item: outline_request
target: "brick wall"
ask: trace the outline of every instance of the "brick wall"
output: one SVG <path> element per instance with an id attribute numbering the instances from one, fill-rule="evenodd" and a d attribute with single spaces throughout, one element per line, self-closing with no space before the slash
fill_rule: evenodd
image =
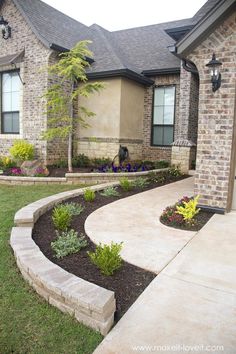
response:
<path id="1" fill-rule="evenodd" d="M 144 111 L 143 134 L 143 149 L 142 154 L 144 159 L 156 160 L 163 159 L 170 161 L 171 157 L 171 147 L 161 147 L 151 146 L 151 139 L 152 119 L 153 97 L 153 87 L 147 87 L 145 92 L 144 103 Z M 175 129 L 178 124 L 179 116 L 179 106 L 180 84 L 180 79 L 178 73 L 173 75 L 162 75 L 155 77 L 151 77 L 155 81 L 155 85 L 176 85 L 176 99 L 175 120 Z M 175 130 L 174 134 L 175 136 L 176 132 Z"/>
<path id="2" fill-rule="evenodd" d="M 0 35 L 0 49 L 1 47 L 0 57 L 21 52 L 22 50 L 26 50 L 23 60 L 18 66 L 22 78 L 25 84 L 21 90 L 20 130 L 20 134 L 15 135 L 5 134 L 0 134 L 0 155 L 4 155 L 8 154 L 9 149 L 15 139 L 23 138 L 34 144 L 37 150 L 37 154 L 41 159 L 46 159 L 46 149 L 47 143 L 39 138 L 46 127 L 46 119 L 44 113 L 44 109 L 41 97 L 47 86 L 47 72 L 39 70 L 47 65 L 50 51 L 42 45 L 42 43 L 38 40 L 16 8 L 12 1 L 6 0 L 1 7 L 1 13 L 8 22 L 12 29 L 12 37 L 5 41 Z M 11 70 L 15 68 L 11 65 L 9 66 L 1 66 L 0 71 Z"/>
<path id="3" fill-rule="evenodd" d="M 232 141 L 235 110 L 236 54 L 236 15 L 234 12 L 189 55 L 189 59 L 195 63 L 198 69 L 200 78 L 199 103 L 198 138 L 197 159 L 195 185 L 195 193 L 201 195 L 201 204 L 208 206 L 223 208 L 229 208 L 229 201 L 230 197 L 228 192 L 231 181 L 230 174 L 232 168 L 231 163 L 232 145 L 235 150 L 235 142 Z M 222 83 L 221 88 L 214 93 L 212 91 L 209 69 L 205 66 L 211 58 L 213 51 L 217 57 L 223 64 L 221 69 L 222 77 Z"/>

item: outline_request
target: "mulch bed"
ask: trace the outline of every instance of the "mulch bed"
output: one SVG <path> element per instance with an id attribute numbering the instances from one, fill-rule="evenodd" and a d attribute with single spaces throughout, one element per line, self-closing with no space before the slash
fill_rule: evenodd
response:
<path id="1" fill-rule="evenodd" d="M 56 237 L 55 230 L 51 219 L 52 209 L 40 217 L 34 226 L 33 235 L 33 239 L 47 258 L 67 271 L 90 282 L 94 283 L 105 288 L 115 292 L 117 307 L 115 318 L 118 321 L 122 316 L 153 279 L 157 275 L 123 261 L 123 266 L 112 276 L 105 276 L 91 263 L 86 251 L 94 251 L 96 245 L 85 235 L 89 245 L 76 254 L 73 254 L 60 259 L 55 258 L 51 248 L 51 243 Z M 85 234 L 84 225 L 86 218 L 95 210 L 107 204 L 117 200 L 123 198 L 166 184 L 182 179 L 188 176 L 177 177 L 170 177 L 163 183 L 154 183 L 150 184 L 144 189 L 125 192 L 119 187 L 116 189 L 120 192 L 120 197 L 106 197 L 102 196 L 97 191 L 95 201 L 89 203 L 84 201 L 83 196 L 79 196 L 75 198 L 69 199 L 65 202 L 71 201 L 79 203 L 85 207 L 84 211 L 78 216 L 73 218 L 71 227 L 79 233 Z"/>
<path id="2" fill-rule="evenodd" d="M 194 223 L 193 225 L 184 223 L 186 224 L 179 225 L 173 224 L 166 222 L 161 219 L 160 220 L 164 225 L 178 229 L 190 231 L 199 231 L 210 219 L 214 214 L 213 212 L 209 212 L 204 210 L 200 210 L 198 214 L 195 217 Z"/>
<path id="3" fill-rule="evenodd" d="M 49 177 L 65 177 L 65 174 L 68 173 L 68 168 L 56 168 L 50 167 L 48 168 L 49 172 Z M 96 172 L 98 171 L 92 168 L 73 168 L 73 173 L 87 173 Z"/>

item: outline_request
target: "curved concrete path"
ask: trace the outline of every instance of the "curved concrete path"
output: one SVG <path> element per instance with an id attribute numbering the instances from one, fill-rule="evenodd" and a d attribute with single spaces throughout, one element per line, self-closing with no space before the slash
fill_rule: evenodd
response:
<path id="1" fill-rule="evenodd" d="M 183 231 L 167 227 L 159 222 L 159 216 L 166 207 L 173 204 L 185 195 L 193 196 L 193 177 L 187 179 L 151 190 L 123 199 L 117 201 L 98 209 L 87 218 L 85 225 L 85 229 L 88 236 L 96 243 L 110 243 L 111 241 L 118 242 L 123 242 L 122 258 L 130 263 L 156 273 L 159 273 L 176 255 L 197 232 Z"/>
<path id="2" fill-rule="evenodd" d="M 158 222 L 159 213 L 167 204 L 171 204 L 184 194 L 192 195 L 193 179 L 188 179 L 125 199 L 110 205 L 111 213 L 108 207 L 102 208 L 89 217 L 86 224 L 90 237 L 97 242 L 118 241 L 125 241 L 123 255 L 134 263 L 159 273 L 98 347 L 93 354 L 128 354 L 153 352 L 158 353 L 213 353 L 236 354 L 236 220 L 236 211 L 225 215 L 214 215 L 200 232 L 193 234 L 177 233 L 173 230 L 162 227 Z M 105 228 L 105 232 L 100 232 L 101 228 Z M 155 233 L 153 229 L 154 224 L 156 228 Z"/>

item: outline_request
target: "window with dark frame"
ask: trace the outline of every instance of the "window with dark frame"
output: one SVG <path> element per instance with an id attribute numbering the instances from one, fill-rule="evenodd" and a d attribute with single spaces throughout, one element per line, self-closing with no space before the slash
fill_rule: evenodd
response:
<path id="1" fill-rule="evenodd" d="M 157 146 L 169 146 L 173 143 L 174 135 L 174 127 L 175 105 L 175 86 L 161 86 L 159 87 L 155 87 L 154 91 L 153 110 L 152 133 L 152 145 Z"/>
<path id="2" fill-rule="evenodd" d="M 8 72 L 0 73 L 1 77 L 1 134 L 19 134 L 20 130 L 19 129 L 19 122 L 20 100 L 20 86 L 21 84 L 18 71 L 10 71 Z"/>

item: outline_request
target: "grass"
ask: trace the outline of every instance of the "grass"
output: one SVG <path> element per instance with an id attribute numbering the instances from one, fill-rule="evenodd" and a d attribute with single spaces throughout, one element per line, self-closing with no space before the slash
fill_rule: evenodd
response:
<path id="1" fill-rule="evenodd" d="M 102 340 L 102 336 L 98 333 L 84 326 L 68 315 L 64 314 L 57 309 L 49 305 L 38 295 L 34 291 L 23 279 L 16 265 L 9 243 L 9 238 L 15 212 L 19 209 L 28 204 L 43 197 L 75 188 L 73 187 L 56 185 L 52 186 L 10 186 L 0 185 L 0 296 L 0 354 L 8 354 L 12 353 L 21 354 L 48 354 L 46 353 L 55 354 L 83 354 L 92 353 L 96 347 Z"/>

